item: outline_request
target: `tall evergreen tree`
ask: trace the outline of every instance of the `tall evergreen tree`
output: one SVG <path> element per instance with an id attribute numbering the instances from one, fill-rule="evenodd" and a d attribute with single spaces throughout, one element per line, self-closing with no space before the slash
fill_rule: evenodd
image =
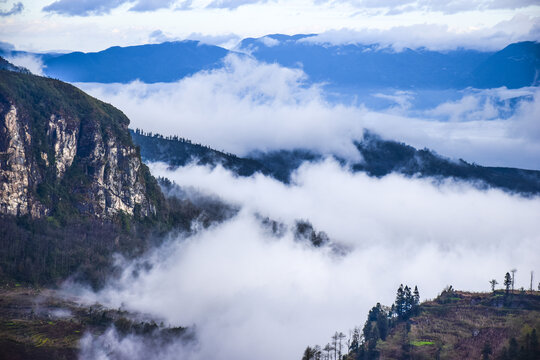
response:
<path id="1" fill-rule="evenodd" d="M 358 352 L 360 344 L 360 337 L 359 330 L 356 326 L 353 331 L 351 341 L 349 347 L 349 352 L 355 354 L 355 355 L 359 353 Z"/>
<path id="2" fill-rule="evenodd" d="M 512 280 L 511 276 L 509 272 L 507 272 L 505 276 L 504 282 L 506 293 L 508 293 L 512 284 Z"/>
<path id="3" fill-rule="evenodd" d="M 404 294 L 403 284 L 401 284 L 397 291 L 395 303 L 395 310 L 398 317 L 402 317 L 404 312 L 404 305 L 405 301 Z"/>

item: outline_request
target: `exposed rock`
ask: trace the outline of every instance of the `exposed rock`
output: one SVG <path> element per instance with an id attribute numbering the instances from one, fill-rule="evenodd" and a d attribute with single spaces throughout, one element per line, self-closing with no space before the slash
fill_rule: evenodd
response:
<path id="1" fill-rule="evenodd" d="M 26 155 L 21 135 L 21 131 L 15 106 L 11 106 L 8 111 L 3 117 L 3 122 L 0 128 L 0 135 L 4 141 L 4 145 L 0 150 L 0 212 L 13 215 L 25 214 L 29 212 L 28 196 L 29 174 L 26 162 Z"/>
<path id="2" fill-rule="evenodd" d="M 161 194 L 155 181 L 141 161 L 139 153 L 132 142 L 127 128 L 129 121 L 120 111 L 109 105 L 92 98 L 74 87 L 56 80 L 0 70 L 0 214 L 23 215 L 28 214 L 35 218 L 55 213 L 60 207 L 63 211 L 101 218 L 110 218 L 121 212 L 129 215 L 148 216 L 156 213 Z"/>
<path id="3" fill-rule="evenodd" d="M 50 122 L 49 120 L 47 135 L 51 138 L 54 149 L 54 154 L 56 169 L 57 178 L 61 178 L 65 172 L 71 165 L 75 157 L 77 148 L 77 138 L 78 128 L 68 128 L 66 120 L 54 114 L 50 116 Z"/>

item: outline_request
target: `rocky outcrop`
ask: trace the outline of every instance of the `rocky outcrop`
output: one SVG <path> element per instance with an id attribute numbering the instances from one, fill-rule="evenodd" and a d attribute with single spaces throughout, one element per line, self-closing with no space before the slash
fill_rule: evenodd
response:
<path id="1" fill-rule="evenodd" d="M 28 213 L 28 196 L 29 174 L 27 168 L 25 151 L 21 135 L 21 131 L 17 115 L 17 109 L 12 105 L 9 110 L 3 117 L 3 125 L 0 129 L 0 136 L 4 141 L 4 145 L 0 152 L 0 212 L 15 215 Z"/>
<path id="2" fill-rule="evenodd" d="M 65 172 L 72 164 L 76 154 L 77 146 L 77 140 L 78 128 L 68 127 L 66 120 L 59 116 L 53 114 L 50 117 L 47 134 L 51 140 L 54 150 L 54 155 L 56 170 L 56 174 L 58 178 L 61 178 Z M 46 153 L 42 153 L 45 154 L 44 158 L 47 166 L 49 165 Z"/>
<path id="3" fill-rule="evenodd" d="M 27 215 L 37 218 L 62 212 L 102 218 L 111 218 L 121 212 L 128 215 L 149 216 L 156 214 L 161 194 L 155 181 L 150 175 L 131 139 L 127 128 L 129 121 L 120 111 L 109 105 L 92 98 L 74 87 L 59 81 L 30 75 L 5 71 L 0 71 L 0 214 Z"/>

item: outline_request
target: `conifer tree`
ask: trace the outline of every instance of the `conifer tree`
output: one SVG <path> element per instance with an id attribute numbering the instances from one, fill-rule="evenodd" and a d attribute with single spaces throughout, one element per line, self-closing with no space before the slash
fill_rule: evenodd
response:
<path id="1" fill-rule="evenodd" d="M 355 354 L 357 354 L 359 349 L 360 341 L 360 337 L 359 330 L 356 326 L 353 331 L 353 332 L 350 345 L 349 346 L 349 352 Z"/>
<path id="2" fill-rule="evenodd" d="M 398 317 L 402 317 L 404 312 L 404 295 L 403 284 L 401 284 L 397 291 L 397 293 L 395 303 L 395 310 Z"/>
<path id="3" fill-rule="evenodd" d="M 506 291 L 506 293 L 508 293 L 512 284 L 512 281 L 511 276 L 509 272 L 507 272 L 505 276 L 504 283 Z"/>

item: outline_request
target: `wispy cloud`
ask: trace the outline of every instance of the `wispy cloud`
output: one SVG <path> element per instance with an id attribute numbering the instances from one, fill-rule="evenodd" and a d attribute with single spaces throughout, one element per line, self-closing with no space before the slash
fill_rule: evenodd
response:
<path id="1" fill-rule="evenodd" d="M 5 57 L 8 61 L 17 66 L 23 67 L 27 69 L 34 74 L 42 76 L 45 74 L 43 73 L 44 65 L 42 59 L 38 56 L 33 55 L 29 54 L 21 54 L 13 56 L 10 55 Z"/>
<path id="2" fill-rule="evenodd" d="M 16 2 L 18 3 L 13 3 L 12 8 L 9 10 L 1 10 L 0 8 L 0 17 L 5 17 L 18 14 L 22 12 L 24 8 L 24 6 L 22 2 Z"/>
<path id="3" fill-rule="evenodd" d="M 538 2 L 534 0 L 473 0 L 469 1 L 459 0 L 440 1 L 424 0 L 331 0 L 314 0 L 318 4 L 332 4 L 341 3 L 348 4 L 355 7 L 362 8 L 369 8 L 384 9 L 390 15 L 400 14 L 405 12 L 418 11 L 435 11 L 442 12 L 446 14 L 452 14 L 460 12 L 469 11 L 495 9 L 517 9 L 527 7 L 533 5 L 538 5 Z"/>
<path id="4" fill-rule="evenodd" d="M 344 28 L 336 30 L 329 30 L 317 35 L 299 40 L 300 42 L 337 45 L 346 44 L 377 44 L 383 47 L 390 47 L 397 51 L 401 51 L 405 48 L 425 48 L 437 51 L 451 50 L 459 48 L 464 48 L 488 51 L 497 51 L 514 42 L 535 40 L 540 39 L 540 16 L 516 15 L 509 20 L 503 21 L 491 27 L 484 27 L 456 30 L 447 25 L 428 23 L 404 26 L 395 26 L 388 29 L 367 29 L 357 30 Z"/>
<path id="5" fill-rule="evenodd" d="M 83 0 L 79 1 L 63 0 L 58 0 L 42 8 L 44 11 L 69 16 L 87 16 L 108 14 L 108 13 L 124 4 L 129 3 L 134 5 L 129 9 L 130 11 L 141 12 L 154 11 L 159 9 L 170 8 L 177 0 L 93 0 Z"/>
<path id="6" fill-rule="evenodd" d="M 266 3 L 270 1 L 275 1 L 273 0 L 212 0 L 212 2 L 206 6 L 208 7 L 206 8 L 213 8 L 226 9 L 233 10 L 243 5 L 258 4 Z"/>

